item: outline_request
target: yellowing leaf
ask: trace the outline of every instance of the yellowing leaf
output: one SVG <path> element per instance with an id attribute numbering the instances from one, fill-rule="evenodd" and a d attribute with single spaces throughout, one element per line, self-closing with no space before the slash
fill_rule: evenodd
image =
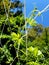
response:
<path id="1" fill-rule="evenodd" d="M 27 50 L 31 52 L 33 52 L 34 48 L 32 46 L 27 49 Z"/>
<path id="2" fill-rule="evenodd" d="M 38 48 L 34 48 L 33 53 L 34 56 L 36 57 L 38 53 Z"/>
<path id="3" fill-rule="evenodd" d="M 12 31 L 11 36 L 13 41 L 18 41 L 19 37 L 20 39 L 20 34 L 17 34 L 13 32 Z"/>
<path id="4" fill-rule="evenodd" d="M 38 54 L 38 55 L 42 54 L 42 53 L 39 49 Z"/>
<path id="5" fill-rule="evenodd" d="M 41 12 L 38 12 L 38 16 L 42 15 L 41 14 Z"/>

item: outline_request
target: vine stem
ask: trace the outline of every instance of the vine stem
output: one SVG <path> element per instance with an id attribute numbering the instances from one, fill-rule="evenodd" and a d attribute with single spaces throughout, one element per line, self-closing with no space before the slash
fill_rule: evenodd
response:
<path id="1" fill-rule="evenodd" d="M 6 17 L 5 22 L 2 29 L 1 33 L 1 37 L 2 36 L 5 25 L 5 24 L 8 20 L 9 14 L 9 10 L 11 5 L 11 1 L 8 9 L 8 13 L 6 10 L 5 1 L 4 0 L 2 1 L 4 6 Z M 0 44 L 2 48 L 2 46 L 1 39 L 0 40 Z M 10 28 L 10 24 L 9 22 L 9 26 Z"/>
<path id="2" fill-rule="evenodd" d="M 3 26 L 2 32 L 1 33 L 1 37 L 5 26 L 5 24 L 8 19 L 8 13 L 7 13 L 5 4 L 4 0 L 3 0 L 4 10 L 5 8 L 6 17 L 7 17 Z M 1 39 L 0 40 L 0 44 L 2 48 L 2 46 Z"/>
<path id="3" fill-rule="evenodd" d="M 25 24 L 25 28 L 26 40 L 26 64 L 27 62 L 27 35 L 28 31 L 27 33 L 27 27 L 26 29 L 27 25 L 26 16 L 26 0 L 24 0 L 24 12 Z"/>
<path id="4" fill-rule="evenodd" d="M 38 16 L 38 14 L 42 14 L 43 12 L 47 11 L 48 7 L 49 9 L 49 3 L 43 10 L 38 12 L 38 13 L 34 18 L 35 20 Z"/>

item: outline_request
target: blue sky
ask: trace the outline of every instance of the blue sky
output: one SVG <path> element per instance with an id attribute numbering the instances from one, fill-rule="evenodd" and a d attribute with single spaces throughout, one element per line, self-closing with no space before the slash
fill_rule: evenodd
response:
<path id="1" fill-rule="evenodd" d="M 46 7 L 49 3 L 49 0 L 26 0 L 26 15 L 28 18 L 28 14 L 32 11 L 35 6 L 39 9 L 37 10 L 41 10 L 40 11 Z M 42 24 L 44 27 L 47 26 L 45 27 L 49 26 L 49 10 L 45 12 L 42 14 L 42 16 L 36 18 L 37 23 Z M 24 3 L 24 0 L 22 0 L 20 1 Z M 43 17 L 43 21 L 42 19 Z"/>

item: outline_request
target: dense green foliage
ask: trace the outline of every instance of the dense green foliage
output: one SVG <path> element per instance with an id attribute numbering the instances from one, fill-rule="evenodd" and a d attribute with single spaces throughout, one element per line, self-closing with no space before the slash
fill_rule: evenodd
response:
<path id="1" fill-rule="evenodd" d="M 23 13 L 22 12 L 23 4 L 18 0 L 12 3 L 11 1 L 11 5 L 9 9 L 9 5 L 10 1 L 4 0 L 6 8 L 6 13 L 5 11 L 4 4 L 3 6 L 4 3 L 0 0 L 0 4 L 1 2 L 0 7 L 1 11 L 0 12 L 0 64 L 3 65 L 49 65 L 49 27 L 45 28 L 41 25 L 36 23 L 37 22 L 33 19 L 32 18 L 34 18 L 36 14 L 36 7 L 33 11 L 33 13 L 30 17 L 30 18 L 26 18 L 27 24 L 28 25 L 32 26 L 29 28 L 27 26 L 25 31 L 25 22 L 24 18 L 25 20 Z M 12 8 L 17 8 L 17 9 L 16 13 L 10 11 L 10 9 L 14 9 Z M 26 47 L 26 32 L 25 34 L 26 29 L 28 31 L 27 36 L 27 50 Z M 6 14 L 7 11 L 8 16 L 8 20 L 7 18 Z M 26 49 L 27 51 L 27 57 L 26 54 Z"/>

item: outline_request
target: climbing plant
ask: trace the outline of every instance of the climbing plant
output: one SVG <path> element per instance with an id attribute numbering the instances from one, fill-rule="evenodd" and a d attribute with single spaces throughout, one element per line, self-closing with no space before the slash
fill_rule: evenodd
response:
<path id="1" fill-rule="evenodd" d="M 37 8 L 33 8 L 35 9 L 33 10 L 28 18 L 24 16 L 24 15 L 22 10 L 24 6 L 21 2 L 22 1 L 16 0 L 13 1 L 9 0 L 0 0 L 0 4 L 1 2 L 0 7 L 0 64 L 3 65 L 49 65 L 49 27 L 45 28 L 41 25 L 38 25 L 35 19 L 36 19 L 36 17 L 41 15 L 49 6 L 49 5 L 44 9 L 42 11 L 38 11 Z M 15 13 L 15 7 L 17 11 Z M 30 26 L 30 28 L 27 27 Z M 27 47 L 26 45 L 27 42 Z M 37 15 L 36 13 L 37 11 Z"/>

